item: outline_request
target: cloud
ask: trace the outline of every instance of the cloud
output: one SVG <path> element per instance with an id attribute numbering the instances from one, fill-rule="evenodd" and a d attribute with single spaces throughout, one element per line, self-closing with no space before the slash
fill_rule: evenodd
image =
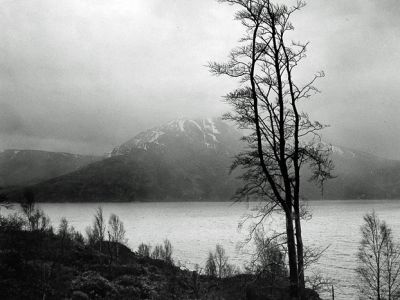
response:
<path id="1" fill-rule="evenodd" d="M 71 152 L 102 153 L 123 142 L 142 130 L 177 117 L 195 117 L 221 114 L 228 109 L 220 100 L 222 96 L 234 87 L 235 83 L 227 79 L 211 77 L 204 65 L 211 60 L 224 61 L 242 33 L 241 25 L 233 20 L 234 7 L 220 4 L 212 0 L 137 1 L 121 0 L 41 0 L 33 1 L 13 0 L 0 0 L 2 7 L 0 14 L 0 138 L 2 147 L 37 147 L 50 150 L 60 150 L 64 147 Z M 346 1 L 310 0 L 308 4 L 293 20 L 296 26 L 295 39 L 311 41 L 308 57 L 298 76 L 303 79 L 322 69 L 328 75 L 318 84 L 323 92 L 307 108 L 315 119 L 331 124 L 331 129 L 326 132 L 326 137 L 334 142 L 362 149 L 371 149 L 381 155 L 399 158 L 396 130 L 400 129 L 400 122 L 395 113 L 400 111 L 397 87 L 400 77 L 397 71 L 400 59 L 397 54 L 399 45 L 398 28 L 399 6 L 395 0 L 365 0 Z"/>

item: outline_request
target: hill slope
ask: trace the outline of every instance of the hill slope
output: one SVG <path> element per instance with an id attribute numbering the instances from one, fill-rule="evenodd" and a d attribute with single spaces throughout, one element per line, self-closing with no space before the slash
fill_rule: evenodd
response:
<path id="1" fill-rule="evenodd" d="M 18 186 L 36 183 L 71 172 L 100 159 L 100 157 L 79 155 L 74 154 L 53 152 L 34 150 L 6 150 L 0 153 L 0 186 Z"/>
<path id="2" fill-rule="evenodd" d="M 76 171 L 32 186 L 38 201 L 192 201 L 207 201 L 230 200 L 234 193 L 241 183 L 235 178 L 237 174 L 229 175 L 229 169 L 234 155 L 239 152 L 242 145 L 239 141 L 241 134 L 232 127 L 218 119 L 191 120 L 179 119 L 143 132 L 113 150 L 111 157 L 91 164 Z M 327 182 L 324 187 L 324 199 L 387 199 L 400 198 L 400 162 L 381 158 L 370 154 L 341 147 L 333 147 L 332 158 L 335 164 L 334 173 L 337 177 Z M 322 199 L 321 191 L 308 181 L 309 172 L 305 169 L 302 174 L 302 195 L 309 199 Z M 10 194 L 11 198 L 20 197 L 21 191 Z"/>
<path id="3" fill-rule="evenodd" d="M 325 184 L 324 191 L 324 199 L 400 199 L 400 161 L 385 159 L 374 155 L 344 147 L 333 147 L 332 159 L 335 165 L 334 175 L 337 177 L 330 180 Z M 321 199 L 321 193 L 313 186 L 309 184 L 304 184 L 304 195 L 313 199 Z"/>
<path id="4" fill-rule="evenodd" d="M 154 200 L 163 201 L 178 200 L 182 201 L 193 200 L 199 201 L 206 200 L 229 200 L 238 184 L 234 176 L 229 176 L 229 169 L 232 159 L 240 144 L 239 140 L 240 135 L 236 130 L 219 120 L 205 119 L 207 120 L 177 120 L 156 128 L 141 133 L 131 140 L 114 149 L 111 157 L 89 165 L 77 171 L 31 186 L 38 201 L 150 201 Z M 13 198 L 21 195 L 20 190 L 9 195 Z"/>

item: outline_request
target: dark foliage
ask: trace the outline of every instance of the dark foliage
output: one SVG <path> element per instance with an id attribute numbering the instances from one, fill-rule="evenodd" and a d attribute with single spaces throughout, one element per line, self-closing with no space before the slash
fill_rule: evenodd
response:
<path id="1" fill-rule="evenodd" d="M 127 247 L 121 244 L 118 260 L 111 263 L 106 252 L 109 242 L 105 241 L 103 247 L 103 253 L 99 251 L 98 245 L 88 246 L 81 241 L 65 221 L 61 223 L 57 235 L 52 230 L 42 231 L 23 231 L 24 220 L 15 216 L 8 218 L 0 217 L 0 299 L 82 299 L 189 299 L 283 299 L 287 293 L 286 289 L 265 291 L 260 289 L 261 283 L 252 275 L 243 275 L 220 279 L 196 274 L 186 270 L 182 270 L 169 262 L 135 254 Z M 319 299 L 316 294 L 308 299 Z M 274 298 L 277 294 L 281 298 Z"/>

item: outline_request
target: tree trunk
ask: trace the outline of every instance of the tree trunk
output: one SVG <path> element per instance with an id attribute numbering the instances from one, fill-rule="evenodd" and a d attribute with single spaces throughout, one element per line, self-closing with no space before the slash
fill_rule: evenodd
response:
<path id="1" fill-rule="evenodd" d="M 301 221 L 300 216 L 299 206 L 295 204 L 295 221 L 296 235 L 297 255 L 298 273 L 299 287 L 300 295 L 303 295 L 305 286 L 304 271 L 304 251 L 302 237 Z"/>
<path id="2" fill-rule="evenodd" d="M 381 293 L 380 278 L 380 266 L 379 261 L 378 259 L 378 263 L 377 278 L 377 300 L 381 300 Z"/>
<path id="3" fill-rule="evenodd" d="M 291 299 L 295 300 L 300 299 L 299 294 L 298 274 L 297 263 L 296 247 L 295 242 L 293 222 L 291 211 L 286 212 L 286 222 L 287 242 L 288 252 L 289 266 L 290 288 L 290 293 Z"/>

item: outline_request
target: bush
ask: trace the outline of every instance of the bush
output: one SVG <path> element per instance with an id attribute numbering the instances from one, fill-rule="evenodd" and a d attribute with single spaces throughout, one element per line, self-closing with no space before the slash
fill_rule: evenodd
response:
<path id="1" fill-rule="evenodd" d="M 72 282 L 72 290 L 77 291 L 83 292 L 91 298 L 97 299 L 97 297 L 105 298 L 116 293 L 116 290 L 113 284 L 96 272 L 90 271 L 84 273 L 77 278 Z"/>
<path id="2" fill-rule="evenodd" d="M 15 213 L 13 214 L 6 216 L 8 217 L 0 216 L 0 230 L 3 231 L 20 231 L 25 227 L 26 223 L 26 222 L 19 214 Z"/>
<path id="3" fill-rule="evenodd" d="M 72 295 L 72 300 L 88 300 L 90 299 L 89 296 L 85 293 L 81 291 L 74 291 Z"/>

